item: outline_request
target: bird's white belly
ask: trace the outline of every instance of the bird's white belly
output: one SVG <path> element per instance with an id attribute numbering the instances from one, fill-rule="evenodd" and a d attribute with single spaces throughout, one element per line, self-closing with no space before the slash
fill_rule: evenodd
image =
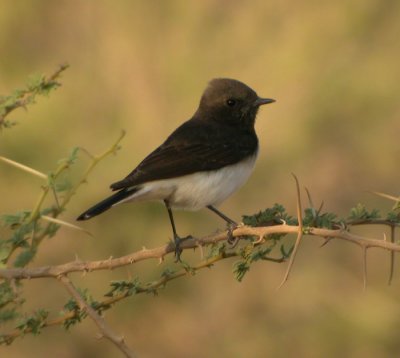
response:
<path id="1" fill-rule="evenodd" d="M 253 170 L 257 154 L 237 164 L 227 166 L 217 170 L 196 173 L 176 178 L 167 179 L 154 181 L 143 184 L 141 189 L 128 198 L 123 201 L 162 200 L 167 199 L 172 208 L 191 210 L 198 210 L 209 205 L 217 205 L 221 203 L 245 183 Z"/>

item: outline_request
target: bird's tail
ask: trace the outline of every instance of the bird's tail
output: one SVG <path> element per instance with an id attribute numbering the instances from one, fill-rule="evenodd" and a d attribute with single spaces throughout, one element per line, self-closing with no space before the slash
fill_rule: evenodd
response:
<path id="1" fill-rule="evenodd" d="M 138 189 L 134 188 L 134 189 L 131 188 L 127 189 L 123 189 L 114 194 L 98 203 L 81 214 L 76 220 L 80 221 L 87 220 L 91 218 L 100 214 L 109 209 L 116 204 L 133 195 Z"/>

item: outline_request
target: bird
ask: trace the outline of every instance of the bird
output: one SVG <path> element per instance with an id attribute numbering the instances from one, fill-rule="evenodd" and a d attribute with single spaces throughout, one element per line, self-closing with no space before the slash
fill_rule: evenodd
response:
<path id="1" fill-rule="evenodd" d="M 180 243 L 190 237 L 180 237 L 177 232 L 172 210 L 179 209 L 194 211 L 206 208 L 218 215 L 227 223 L 229 231 L 229 243 L 233 243 L 232 231 L 239 225 L 220 211 L 216 207 L 242 186 L 248 179 L 254 168 L 259 149 L 258 138 L 255 131 L 255 119 L 260 106 L 275 102 L 275 99 L 259 97 L 255 91 L 241 81 L 228 78 L 217 78 L 211 80 L 202 95 L 197 109 L 192 117 L 170 134 L 164 142 L 147 156 L 125 178 L 110 185 L 114 194 L 99 202 L 77 217 L 78 221 L 90 219 L 121 203 L 145 201 L 163 201 L 166 207 L 172 229 L 176 259 L 180 262 Z"/>

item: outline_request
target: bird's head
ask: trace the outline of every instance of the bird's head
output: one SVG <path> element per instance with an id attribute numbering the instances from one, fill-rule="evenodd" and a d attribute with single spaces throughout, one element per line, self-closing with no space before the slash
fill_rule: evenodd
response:
<path id="1" fill-rule="evenodd" d="M 276 102 L 272 99 L 259 97 L 256 92 L 242 82 L 233 79 L 223 78 L 218 78 L 210 81 L 201 98 L 199 106 L 196 115 L 200 118 L 215 120 L 229 124 L 240 124 L 246 127 L 253 127 L 257 112 L 260 106 L 266 104 Z"/>

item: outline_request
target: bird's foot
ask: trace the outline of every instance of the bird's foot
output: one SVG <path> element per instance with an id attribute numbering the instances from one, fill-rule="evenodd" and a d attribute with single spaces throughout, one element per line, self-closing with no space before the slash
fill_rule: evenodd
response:
<path id="1" fill-rule="evenodd" d="M 182 249 L 180 246 L 181 243 L 186 240 L 194 238 L 190 235 L 182 238 L 177 235 L 174 236 L 175 254 L 175 262 L 181 262 L 181 258 L 180 257 L 183 250 Z"/>
<path id="2" fill-rule="evenodd" d="M 240 225 L 235 222 L 232 221 L 227 224 L 228 230 L 228 236 L 227 240 L 229 245 L 230 243 L 231 247 L 232 248 L 234 248 L 236 246 L 240 239 L 240 237 L 234 237 L 233 235 L 233 231 Z"/>

